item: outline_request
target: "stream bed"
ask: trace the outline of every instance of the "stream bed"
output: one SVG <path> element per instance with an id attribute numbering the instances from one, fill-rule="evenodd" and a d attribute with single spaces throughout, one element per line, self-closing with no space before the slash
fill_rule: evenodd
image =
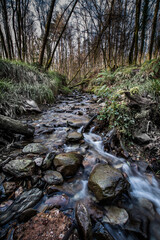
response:
<path id="1" fill-rule="evenodd" d="M 100 110 L 100 106 L 97 102 L 98 98 L 94 95 L 75 93 L 70 96 L 59 96 L 55 105 L 40 114 L 28 117 L 22 121 L 35 127 L 35 134 L 33 139 L 27 139 L 17 136 L 17 141 L 14 142 L 10 148 L 2 152 L 0 156 L 1 171 L 0 176 L 0 239 L 21 239 L 25 240 L 34 239 L 49 239 L 56 240 L 60 239 L 109 240 L 141 240 L 145 239 L 160 240 L 160 189 L 158 181 L 151 172 L 146 171 L 147 167 L 145 163 L 142 164 L 107 153 L 104 149 L 103 140 L 104 134 L 99 135 L 94 131 L 94 121 L 83 134 L 83 129 L 89 121 Z"/>

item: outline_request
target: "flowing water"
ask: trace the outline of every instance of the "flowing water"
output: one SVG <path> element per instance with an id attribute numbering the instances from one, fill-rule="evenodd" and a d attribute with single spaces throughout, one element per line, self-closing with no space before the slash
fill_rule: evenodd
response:
<path id="1" fill-rule="evenodd" d="M 103 138 L 99 135 L 93 133 L 95 126 L 92 126 L 87 132 L 83 134 L 84 141 L 74 143 L 74 142 L 66 143 L 66 138 L 69 132 L 76 131 L 81 133 L 84 127 L 92 116 L 99 110 L 99 105 L 96 103 L 97 99 L 95 96 L 87 95 L 80 95 L 76 93 L 75 95 L 68 97 L 61 96 L 58 101 L 53 107 L 39 115 L 31 117 L 25 121 L 31 124 L 35 127 L 35 134 L 33 142 L 43 144 L 48 150 L 48 152 L 54 152 L 57 154 L 63 152 L 76 152 L 81 154 L 84 156 L 83 165 L 72 179 L 67 179 L 59 189 L 58 194 L 64 193 L 69 198 L 69 202 L 66 198 L 62 199 L 57 197 L 54 201 L 62 201 L 61 210 L 68 214 L 69 214 L 69 209 L 73 209 L 77 201 L 83 200 L 97 202 L 97 201 L 93 195 L 88 189 L 88 178 L 93 167 L 98 163 L 107 163 L 120 170 L 127 179 L 130 184 L 129 193 L 124 193 L 119 203 L 113 202 L 113 205 L 119 204 L 119 205 L 127 210 L 129 214 L 129 219 L 133 214 L 134 210 L 138 212 L 138 214 L 143 215 L 144 219 L 137 216 L 137 222 L 132 225 L 132 221 L 127 225 L 110 225 L 104 222 L 104 226 L 114 239 L 119 240 L 129 240 L 144 239 L 159 240 L 160 235 L 152 234 L 157 223 L 159 224 L 160 202 L 160 190 L 159 183 L 151 173 L 149 174 L 138 168 L 136 164 L 121 158 L 115 156 L 105 151 L 104 152 Z M 50 195 L 46 194 L 37 205 L 37 209 L 39 210 L 43 209 L 48 199 L 50 202 Z M 10 156 L 18 157 L 21 153 L 21 149 L 15 150 L 10 152 Z M 23 147 L 29 143 L 23 138 L 19 143 Z M 145 231 L 141 225 L 143 226 L 146 221 L 149 229 Z M 100 207 L 104 208 L 105 204 L 99 204 Z"/>

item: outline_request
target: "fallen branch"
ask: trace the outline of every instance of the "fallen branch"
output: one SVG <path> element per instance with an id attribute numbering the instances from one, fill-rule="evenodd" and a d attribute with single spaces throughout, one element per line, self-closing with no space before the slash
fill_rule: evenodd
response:
<path id="1" fill-rule="evenodd" d="M 0 115 L 0 129 L 4 130 L 8 132 L 11 132 L 24 135 L 27 136 L 33 136 L 34 134 L 34 127 L 31 126 L 26 124 L 21 123 L 19 120 L 15 120 L 11 118 L 6 116 Z"/>
<path id="2" fill-rule="evenodd" d="M 98 114 L 97 114 L 93 116 L 89 121 L 83 128 L 82 133 L 84 133 L 91 124 L 95 118 L 96 118 Z"/>

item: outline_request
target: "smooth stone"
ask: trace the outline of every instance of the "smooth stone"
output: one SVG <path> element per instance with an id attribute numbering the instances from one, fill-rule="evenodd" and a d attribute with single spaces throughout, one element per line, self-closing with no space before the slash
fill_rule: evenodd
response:
<path id="1" fill-rule="evenodd" d="M 83 156 L 74 152 L 69 152 L 67 153 L 63 153 L 56 156 L 54 160 L 54 166 L 56 167 L 57 171 L 61 172 L 64 177 L 74 176 L 79 167 L 83 159 Z"/>
<path id="2" fill-rule="evenodd" d="M 119 208 L 115 206 L 107 206 L 106 208 L 105 206 L 106 213 L 103 219 L 103 222 L 109 223 L 115 225 L 117 224 L 122 225 L 126 223 L 129 217 L 127 211 L 125 209 Z"/>
<path id="3" fill-rule="evenodd" d="M 41 111 L 38 106 L 37 103 L 33 100 L 28 100 L 27 98 L 25 106 L 26 110 L 30 111 L 41 112 Z"/>
<path id="4" fill-rule="evenodd" d="M 27 145 L 23 148 L 22 152 L 25 153 L 35 153 L 39 154 L 46 153 L 48 150 L 45 146 L 39 143 L 32 143 Z"/>
<path id="5" fill-rule="evenodd" d="M 44 179 L 48 184 L 52 184 L 56 185 L 64 183 L 63 182 L 63 178 L 61 174 L 62 173 L 60 173 L 56 171 L 49 170 L 45 172 Z"/>
<path id="6" fill-rule="evenodd" d="M 19 221 L 22 222 L 26 222 L 27 221 L 38 213 L 39 212 L 35 209 L 31 208 L 24 210 L 20 215 L 18 218 Z"/>
<path id="7" fill-rule="evenodd" d="M 141 133 L 143 134 L 135 134 L 134 136 L 134 140 L 139 144 L 148 144 L 151 140 L 151 138 L 145 133 Z"/>
<path id="8" fill-rule="evenodd" d="M 69 198 L 66 194 L 62 194 L 60 195 L 54 195 L 54 196 L 49 198 L 45 201 L 44 205 L 49 205 L 53 207 L 63 206 L 67 206 L 69 202 Z"/>
<path id="9" fill-rule="evenodd" d="M 42 165 L 42 169 L 45 170 L 49 169 L 51 166 L 53 162 L 54 156 L 55 158 L 55 153 L 53 152 L 49 152 L 51 153 L 48 153 L 43 161 Z"/>
<path id="10" fill-rule="evenodd" d="M 90 240 L 94 239 L 92 237 L 92 226 L 90 216 L 88 212 L 87 208 L 82 202 L 78 202 L 76 205 L 76 209 L 75 212 L 76 218 L 80 231 L 82 239 L 86 240 Z"/>
<path id="11" fill-rule="evenodd" d="M 83 135 L 80 133 L 76 132 L 72 132 L 68 134 L 67 139 L 68 142 L 76 142 L 81 140 L 82 138 L 83 140 Z"/>
<path id="12" fill-rule="evenodd" d="M 37 188 L 33 188 L 33 189 L 24 192 L 18 197 L 17 198 L 13 203 L 4 213 L 0 215 L 0 225 L 3 225 L 10 221 L 11 219 L 20 214 L 25 210 L 32 207 L 42 198 L 43 194 L 43 192 Z"/>
<path id="13" fill-rule="evenodd" d="M 23 177 L 32 176 L 34 172 L 35 168 L 35 162 L 33 160 L 27 159 L 15 159 L 17 160 L 13 160 L 6 164 L 3 168 L 3 170 L 7 172 L 16 177 Z"/>
<path id="14" fill-rule="evenodd" d="M 5 191 L 5 193 L 6 195 L 10 194 L 14 192 L 16 188 L 17 187 L 15 182 L 7 182 L 3 183 L 3 184 Z"/>
<path id="15" fill-rule="evenodd" d="M 88 185 L 89 189 L 93 192 L 96 197 L 98 201 L 107 200 L 109 200 L 114 198 L 125 190 L 128 185 L 127 181 L 125 179 L 122 174 L 119 170 L 115 169 L 107 164 L 97 164 L 92 171 L 89 177 Z"/>
<path id="16" fill-rule="evenodd" d="M 85 126 L 89 121 L 89 119 L 81 118 L 76 119 L 75 117 L 75 119 L 71 119 L 67 122 L 69 126 L 73 127 L 74 128 L 78 128 L 82 126 Z"/>
<path id="17" fill-rule="evenodd" d="M 41 166 L 43 162 L 43 158 L 41 157 L 34 159 L 34 163 L 35 161 L 36 166 L 40 167 Z"/>

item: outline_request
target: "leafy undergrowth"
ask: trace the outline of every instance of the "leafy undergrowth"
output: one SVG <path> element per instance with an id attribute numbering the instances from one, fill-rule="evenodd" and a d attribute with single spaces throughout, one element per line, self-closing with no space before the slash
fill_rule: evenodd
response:
<path id="1" fill-rule="evenodd" d="M 116 129 L 117 134 L 126 146 L 133 145 L 134 152 L 139 156 L 149 160 L 150 161 L 155 161 L 156 167 L 160 157 L 160 82 L 160 59 L 145 62 L 141 67 L 133 66 L 123 67 L 117 68 L 115 72 L 105 70 L 98 74 L 98 76 L 90 82 L 89 90 L 103 98 L 103 107 L 99 114 L 98 118 L 100 121 L 100 125 L 104 125 L 105 121 L 106 132 L 112 129 Z M 160 169 L 159 164 L 157 169 Z M 157 170 L 155 170 L 156 174 Z"/>
<path id="2" fill-rule="evenodd" d="M 36 101 L 39 104 L 46 104 L 53 103 L 58 92 L 67 93 L 69 91 L 66 86 L 66 81 L 65 77 L 55 72 L 40 72 L 36 65 L 31 65 L 17 61 L 0 60 L 0 113 L 6 115 L 10 116 L 14 116 L 18 114 L 21 114 L 25 112 L 25 110 L 23 102 L 27 99 Z"/>
<path id="3" fill-rule="evenodd" d="M 125 96 L 125 92 L 129 92 L 133 96 L 139 95 L 140 96 L 146 96 L 144 97 L 150 96 L 150 98 L 159 102 L 160 90 L 160 59 L 155 59 L 150 61 L 146 61 L 141 67 L 133 66 L 120 67 L 113 72 L 105 70 L 99 73 L 97 77 L 90 82 L 89 89 L 96 94 L 106 99 L 106 105 L 100 113 L 99 120 L 107 120 L 110 128 L 116 127 L 119 132 L 128 137 L 132 134 L 132 129 L 135 124 L 135 112 L 128 108 L 128 100 Z"/>

